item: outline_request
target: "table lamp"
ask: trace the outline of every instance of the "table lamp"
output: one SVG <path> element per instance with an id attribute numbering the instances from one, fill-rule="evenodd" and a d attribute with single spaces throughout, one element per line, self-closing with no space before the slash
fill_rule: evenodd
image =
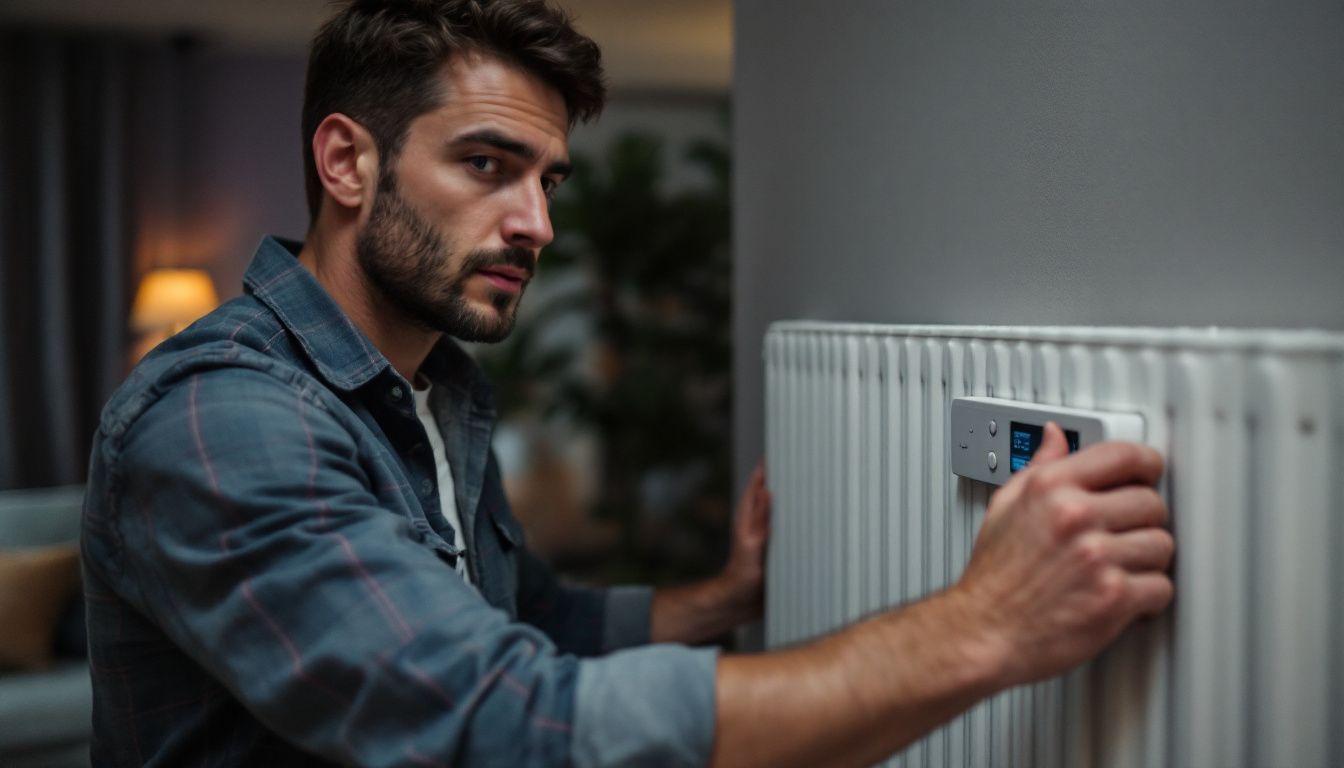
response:
<path id="1" fill-rule="evenodd" d="M 158 331 L 165 338 L 183 329 L 192 322 L 214 309 L 219 303 L 211 278 L 203 269 L 156 268 L 151 270 L 141 282 L 133 303 L 130 322 L 133 330 L 140 333 Z"/>

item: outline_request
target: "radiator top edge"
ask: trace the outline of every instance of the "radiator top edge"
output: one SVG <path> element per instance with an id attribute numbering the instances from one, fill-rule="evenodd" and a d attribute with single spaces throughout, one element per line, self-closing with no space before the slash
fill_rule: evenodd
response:
<path id="1" fill-rule="evenodd" d="M 1344 357 L 1344 333 L 1315 329 L 1240 329 L 1217 327 L 1198 328 L 1190 327 L 1068 326 L 919 325 L 903 325 L 787 320 L 770 323 L 766 337 L 781 335 L 828 335 L 837 334 L 867 336 L 1042 343 L 1053 343 L 1246 352 L 1265 351 L 1292 354 L 1321 354 L 1331 357 Z"/>

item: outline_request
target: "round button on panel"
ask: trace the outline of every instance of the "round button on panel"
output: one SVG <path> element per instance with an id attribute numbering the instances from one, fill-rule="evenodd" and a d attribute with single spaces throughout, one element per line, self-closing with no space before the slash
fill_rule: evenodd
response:
<path id="1" fill-rule="evenodd" d="M 991 471 L 995 471 L 997 469 L 998 461 L 996 453 L 992 451 L 988 453 L 988 466 Z"/>
<path id="2" fill-rule="evenodd" d="M 997 422 L 994 420 L 990 420 L 988 424 L 988 430 L 990 435 L 992 436 L 996 435 L 997 431 Z"/>

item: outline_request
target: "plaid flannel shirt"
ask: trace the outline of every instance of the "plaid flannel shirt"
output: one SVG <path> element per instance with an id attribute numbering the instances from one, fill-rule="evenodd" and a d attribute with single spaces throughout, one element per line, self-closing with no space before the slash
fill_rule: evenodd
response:
<path id="1" fill-rule="evenodd" d="M 454 531 L 439 512 L 435 466 L 407 384 L 294 257 L 299 245 L 267 238 L 247 271 L 244 296 L 227 303 L 147 356 L 107 404 L 94 442 L 82 538 L 93 681 L 95 765 L 290 765 L 305 764 L 513 766 L 698 765 L 707 761 L 713 735 L 714 651 L 648 643 L 651 591 L 645 588 L 585 589 L 560 584 L 529 551 L 505 498 L 490 443 L 495 414 L 489 386 L 473 362 L 449 340 L 437 345 L 422 369 L 434 382 L 432 408 L 443 435 L 464 530 Z M 453 571 L 463 542 L 478 594 Z"/>

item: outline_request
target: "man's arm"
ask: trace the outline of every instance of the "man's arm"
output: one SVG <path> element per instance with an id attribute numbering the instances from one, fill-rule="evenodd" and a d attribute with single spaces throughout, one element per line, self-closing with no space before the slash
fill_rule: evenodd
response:
<path id="1" fill-rule="evenodd" d="M 1069 456 L 1061 430 L 1051 423 L 1036 460 L 994 495 L 969 564 L 957 585 L 923 601 L 874 617 L 807 646 L 764 655 L 720 658 L 716 683 L 715 765 L 869 765 L 904 747 L 988 695 L 1007 687 L 1056 675 L 1095 655 L 1137 616 L 1161 612 L 1171 600 L 1172 584 L 1165 573 L 1175 545 L 1166 530 L 1167 507 L 1152 488 L 1162 473 L 1162 460 L 1156 452 L 1138 445 L 1109 443 Z"/>
<path id="2" fill-rule="evenodd" d="M 372 489 L 398 489 L 375 453 L 361 451 L 359 422 L 323 390 L 294 387 L 265 373 L 262 365 L 184 374 L 145 414 L 99 444 L 97 471 L 113 490 L 84 535 L 89 568 L 232 694 L 264 726 L 304 750 L 341 764 L 610 765 L 628 754 L 635 763 L 690 766 L 706 762 L 713 728 L 713 652 L 664 645 L 585 660 L 561 653 L 539 632 L 488 606 L 427 544 L 415 538 L 408 518 L 388 508 Z M 117 626 L 90 627 L 115 636 Z"/>
<path id="3" fill-rule="evenodd" d="M 657 589 L 654 594 L 651 623 L 651 638 L 653 642 L 699 643 L 713 638 L 739 625 L 760 618 L 763 611 L 764 557 L 769 528 L 770 496 L 765 487 L 764 469 L 758 465 L 739 501 L 733 527 L 732 546 L 728 562 L 722 572 L 711 579 L 685 586 Z"/>
<path id="4" fill-rule="evenodd" d="M 524 548 L 519 551 L 519 617 L 547 632 L 562 650 L 587 656 L 650 643 L 698 644 L 713 639 L 742 624 L 759 619 L 763 611 L 764 553 L 768 537 L 770 498 L 765 486 L 763 468 L 758 466 L 738 504 L 729 562 L 717 576 L 692 584 L 651 590 L 647 587 L 619 587 L 592 589 L 561 582 L 541 560 Z"/>

